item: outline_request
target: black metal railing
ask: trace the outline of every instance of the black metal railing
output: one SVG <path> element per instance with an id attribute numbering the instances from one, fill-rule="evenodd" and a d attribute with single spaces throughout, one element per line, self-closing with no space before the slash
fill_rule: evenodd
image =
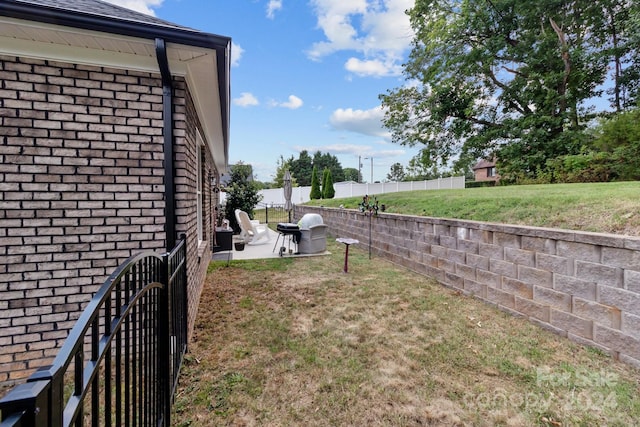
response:
<path id="1" fill-rule="evenodd" d="M 272 224 L 283 223 L 287 223 L 293 220 L 292 214 L 293 214 L 292 210 L 290 211 L 285 210 L 284 204 L 258 204 L 254 210 L 254 218 L 260 220 L 261 223 Z"/>
<path id="2" fill-rule="evenodd" d="M 187 349 L 188 337 L 188 308 L 187 277 L 186 270 L 187 266 L 186 247 L 186 238 L 183 236 L 174 249 L 166 257 L 169 292 L 169 316 L 171 320 L 170 328 L 170 346 L 171 362 L 170 366 L 171 372 L 171 398 L 175 395 L 180 369 Z"/>
<path id="3" fill-rule="evenodd" d="M 163 255 L 147 252 L 131 257 L 110 276 L 86 307 L 51 365 L 37 370 L 26 382 L 14 388 L 0 401 L 1 427 L 18 426 L 123 426 L 169 426 L 172 400 L 187 342 L 186 307 L 186 244 L 183 236 L 172 251 Z"/>

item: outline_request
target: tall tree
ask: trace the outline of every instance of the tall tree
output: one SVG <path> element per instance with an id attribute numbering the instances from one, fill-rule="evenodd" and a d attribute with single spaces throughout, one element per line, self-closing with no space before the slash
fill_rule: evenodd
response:
<path id="1" fill-rule="evenodd" d="M 333 180 L 331 170 L 326 167 L 323 172 L 322 191 L 322 199 L 331 199 L 335 197 L 334 181 Z"/>
<path id="2" fill-rule="evenodd" d="M 601 86 L 607 83 L 607 67 L 612 58 L 612 54 L 603 54 L 601 49 L 607 38 L 603 19 L 602 8 L 614 0 L 543 0 L 533 1 L 511 0 L 417 0 L 409 13 L 415 35 L 414 46 L 404 70 L 407 79 L 418 83 L 395 89 L 380 97 L 386 110 L 384 123 L 391 131 L 394 142 L 409 145 L 423 144 L 431 159 L 441 165 L 449 164 L 451 160 L 468 163 L 497 151 L 503 180 L 510 175 L 534 176 L 545 167 L 547 159 L 578 152 L 581 145 L 579 134 L 591 118 L 595 107 L 589 102 L 601 94 Z M 627 7 L 631 3 L 620 0 L 618 7 Z M 455 164 L 454 168 L 467 169 L 468 165 Z"/>
<path id="3" fill-rule="evenodd" d="M 282 188 L 284 185 L 284 177 L 286 170 L 290 170 L 292 181 L 292 186 L 296 187 L 298 184 L 295 175 L 291 171 L 291 166 L 294 158 L 284 160 L 283 156 L 281 155 L 277 162 L 277 166 L 273 184 L 273 188 Z"/>
<path id="4" fill-rule="evenodd" d="M 361 181 L 361 177 L 357 168 L 345 168 L 343 169 L 344 175 L 344 181 L 362 182 Z"/>
<path id="5" fill-rule="evenodd" d="M 312 166 L 313 160 L 306 149 L 300 152 L 298 159 L 291 157 L 288 161 L 290 164 L 290 171 L 293 176 L 295 176 L 297 181 L 300 186 L 310 186 L 311 182 L 313 165 Z"/>
<path id="6" fill-rule="evenodd" d="M 438 163 L 432 160 L 429 155 L 429 150 L 423 149 L 409 161 L 405 176 L 407 180 L 414 181 L 435 179 L 441 177 L 442 175 L 438 168 Z"/>
<path id="7" fill-rule="evenodd" d="M 401 163 L 396 162 L 391 166 L 390 171 L 387 175 L 386 179 L 390 181 L 397 182 L 404 181 L 405 177 L 404 167 L 403 167 Z"/>
<path id="8" fill-rule="evenodd" d="M 311 186 L 312 171 L 314 166 L 318 168 L 318 170 L 330 169 L 335 180 L 340 181 L 344 181 L 344 173 L 340 163 L 336 157 L 328 153 L 323 154 L 319 150 L 312 156 L 309 155 L 308 151 L 304 150 L 300 152 L 298 159 L 291 158 L 287 161 L 290 167 L 290 171 L 296 178 L 298 185 L 303 186 Z"/>
<path id="9" fill-rule="evenodd" d="M 627 108 L 635 106 L 635 92 L 634 88 L 638 82 L 638 67 L 640 63 L 637 58 L 638 48 L 638 29 L 634 24 L 635 14 L 638 9 L 638 3 L 626 0 L 601 0 L 597 2 L 601 7 L 601 12 L 593 15 L 593 32 L 589 35 L 597 41 L 593 44 L 600 48 L 600 54 L 609 61 L 609 78 L 612 83 L 611 87 L 607 88 L 606 92 L 610 97 L 611 106 L 616 112 L 620 112 Z"/>
<path id="10" fill-rule="evenodd" d="M 627 28 L 628 32 L 628 42 L 629 46 L 635 46 L 635 51 L 632 50 L 631 60 L 629 66 L 622 71 L 621 79 L 621 83 L 627 93 L 626 105 L 640 105 L 640 55 L 638 55 L 638 46 L 640 46 L 640 3 L 636 1 L 632 3 L 629 13 L 629 19 Z"/>
<path id="11" fill-rule="evenodd" d="M 344 172 L 342 167 L 337 157 L 328 153 L 324 153 L 324 154 L 317 150 L 313 157 L 313 164 L 317 166 L 319 170 L 323 170 L 327 167 L 331 171 L 333 178 L 339 182 L 344 180 Z"/>
<path id="12" fill-rule="evenodd" d="M 318 176 L 317 170 L 317 166 L 313 166 L 311 182 L 310 197 L 313 200 L 322 198 L 322 195 L 320 187 L 320 180 Z"/>

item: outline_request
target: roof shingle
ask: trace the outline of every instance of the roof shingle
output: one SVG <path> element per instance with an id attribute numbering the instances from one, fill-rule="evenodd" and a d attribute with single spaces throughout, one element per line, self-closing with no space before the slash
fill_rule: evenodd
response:
<path id="1" fill-rule="evenodd" d="M 119 6 L 100 0 L 16 0 L 16 3 L 30 4 L 62 11 L 72 11 L 77 13 L 98 16 L 100 17 L 161 26 L 178 29 L 195 31 L 193 29 L 186 27 L 145 14 L 138 12 Z"/>

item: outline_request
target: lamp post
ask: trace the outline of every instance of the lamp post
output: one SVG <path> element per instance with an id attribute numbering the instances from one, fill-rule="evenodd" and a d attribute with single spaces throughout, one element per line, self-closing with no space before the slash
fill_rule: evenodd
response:
<path id="1" fill-rule="evenodd" d="M 360 183 L 361 183 L 361 171 L 362 165 L 361 160 L 361 156 L 358 156 L 358 173 L 357 182 Z"/>

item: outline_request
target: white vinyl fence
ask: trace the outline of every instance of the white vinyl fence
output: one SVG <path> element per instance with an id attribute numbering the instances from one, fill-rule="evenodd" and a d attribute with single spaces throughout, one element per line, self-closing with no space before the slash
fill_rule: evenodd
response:
<path id="1" fill-rule="evenodd" d="M 367 184 L 369 183 L 360 184 L 351 182 L 337 183 L 334 184 L 335 194 L 335 198 L 342 198 L 369 195 L 377 195 L 396 192 L 420 190 L 461 189 L 465 188 L 465 176 L 459 176 L 457 177 L 442 178 L 426 181 L 391 182 Z M 285 203 L 283 188 L 273 189 L 261 190 L 260 193 L 263 197 L 260 205 L 279 205 Z M 310 193 L 311 187 L 294 187 L 292 193 L 292 203 L 297 204 L 305 203 L 310 200 Z"/>

